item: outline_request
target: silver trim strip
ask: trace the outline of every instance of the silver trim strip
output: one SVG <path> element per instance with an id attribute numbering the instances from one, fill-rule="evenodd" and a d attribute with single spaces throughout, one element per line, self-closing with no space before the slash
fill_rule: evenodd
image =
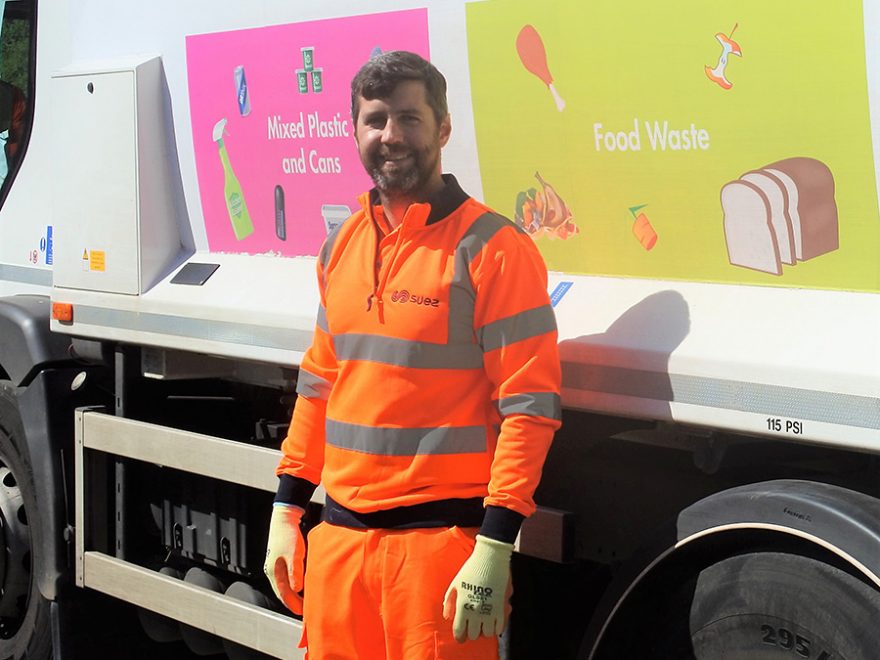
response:
<path id="1" fill-rule="evenodd" d="M 486 428 L 479 426 L 423 428 L 406 428 L 372 427 L 345 423 L 327 419 L 326 424 L 327 444 L 343 449 L 374 455 L 391 456 L 441 455 L 482 453 L 487 450 Z"/>
<path id="2" fill-rule="evenodd" d="M 298 660 L 305 657 L 304 651 L 296 647 L 302 631 L 302 623 L 294 619 L 179 580 L 114 558 L 99 552 L 85 552 L 84 561 L 85 586 L 136 605 L 159 613 L 181 622 L 223 637 L 283 660 Z"/>
<path id="3" fill-rule="evenodd" d="M 562 362 L 563 388 L 702 406 L 712 408 L 762 414 L 870 429 L 880 429 L 880 399 L 855 395 L 810 390 L 790 387 L 632 369 L 618 367 Z"/>
<path id="4" fill-rule="evenodd" d="M 545 305 L 504 318 L 485 325 L 477 330 L 478 341 L 483 348 L 484 352 L 488 352 L 509 346 L 521 341 L 548 333 L 556 331 L 556 320 L 551 305 Z"/>
<path id="5" fill-rule="evenodd" d="M 86 305 L 75 305 L 75 323 L 195 338 L 226 343 L 241 344 L 275 349 L 304 351 L 312 344 L 313 330 L 304 331 L 287 328 L 277 328 L 224 321 L 201 319 L 170 315 L 100 308 Z"/>
<path id="6" fill-rule="evenodd" d="M 525 393 L 499 399 L 496 403 L 500 414 L 504 417 L 515 414 L 520 414 L 545 417 L 551 419 L 557 420 L 561 419 L 561 407 L 560 398 L 556 393 L 537 392 L 535 393 Z"/>
<path id="7" fill-rule="evenodd" d="M 470 264 L 507 221 L 492 213 L 487 212 L 476 218 L 461 237 L 454 251 L 453 276 L 449 286 L 448 340 L 449 344 L 464 344 L 472 341 L 476 298 L 471 277 Z"/>
<path id="8" fill-rule="evenodd" d="M 325 379 L 315 375 L 303 368 L 300 368 L 298 373 L 296 389 L 296 393 L 305 397 L 325 401 L 329 399 L 329 395 L 332 388 L 332 383 Z"/>
<path id="9" fill-rule="evenodd" d="M 95 412 L 82 415 L 82 432 L 83 448 L 110 453 L 272 492 L 276 492 L 278 483 L 275 471 L 281 456 L 280 451 L 243 444 L 237 442 Z"/>
<path id="10" fill-rule="evenodd" d="M 39 285 L 51 287 L 53 283 L 53 271 L 48 269 L 0 264 L 0 280 L 13 281 L 28 284 Z"/>
<path id="11" fill-rule="evenodd" d="M 317 313 L 316 318 L 316 326 L 320 329 L 327 334 L 329 334 L 329 326 L 327 321 L 325 305 L 319 304 Z"/>
<path id="12" fill-rule="evenodd" d="M 79 408 L 75 413 L 74 479 L 75 531 L 75 582 L 78 587 L 84 587 L 82 560 L 85 548 L 85 483 L 84 479 L 85 467 L 83 444 L 84 444 L 83 419 L 85 411 Z"/>
<path id="13" fill-rule="evenodd" d="M 462 344 L 443 344 L 409 340 L 366 334 L 351 333 L 333 336 L 337 360 L 359 360 L 417 369 L 481 369 L 483 365 L 483 354 L 478 345 L 472 343 Z"/>

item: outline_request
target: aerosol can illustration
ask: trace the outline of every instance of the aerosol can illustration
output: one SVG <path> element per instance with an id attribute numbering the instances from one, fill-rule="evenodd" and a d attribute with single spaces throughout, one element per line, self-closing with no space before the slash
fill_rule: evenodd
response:
<path id="1" fill-rule="evenodd" d="M 285 211 L 284 192 L 281 185 L 276 185 L 274 193 L 276 228 L 276 235 L 281 240 L 286 240 L 286 222 Z"/>
<path id="2" fill-rule="evenodd" d="M 228 211 L 234 234 L 237 240 L 241 240 L 253 233 L 253 224 L 243 195 L 241 186 L 232 168 L 223 138 L 227 122 L 225 118 L 216 123 L 213 130 L 213 139 L 217 144 L 224 173 L 224 194 Z"/>

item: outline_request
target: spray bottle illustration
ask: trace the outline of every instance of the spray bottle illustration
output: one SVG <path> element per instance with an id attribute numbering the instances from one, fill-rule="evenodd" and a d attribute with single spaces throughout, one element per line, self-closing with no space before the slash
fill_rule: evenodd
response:
<path id="1" fill-rule="evenodd" d="M 224 117 L 215 124 L 213 131 L 213 139 L 217 144 L 224 173 L 224 193 L 229 216 L 236 239 L 242 240 L 253 232 L 253 224 L 244 199 L 241 186 L 232 168 L 223 138 L 227 121 Z"/>

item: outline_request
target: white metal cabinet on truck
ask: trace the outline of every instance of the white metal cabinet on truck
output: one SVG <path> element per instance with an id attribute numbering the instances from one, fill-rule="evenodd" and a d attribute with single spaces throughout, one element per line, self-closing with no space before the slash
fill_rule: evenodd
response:
<path id="1" fill-rule="evenodd" d="M 874 0 L 799 4 L 749 1 L 711 9 L 691 0 L 669 7 L 634 1 L 427 0 L 423 2 L 208 3 L 7 0 L 0 35 L 0 126 L 7 172 L 0 191 L 0 503 L 6 561 L 0 598 L 0 657 L 49 658 L 54 620 L 57 656 L 64 655 L 64 614 L 85 587 L 143 607 L 144 628 L 155 639 L 182 638 L 197 651 L 296 658 L 299 625 L 274 599 L 261 571 L 279 444 L 289 418 L 297 364 L 309 344 L 318 303 L 314 254 L 370 183 L 358 162 L 348 113 L 350 77 L 375 50 L 409 49 L 429 57 L 448 78 L 453 131 L 443 162 L 467 191 L 507 215 L 536 240 L 551 270 L 550 290 L 560 328 L 564 416 L 537 495 L 541 510 L 523 529 L 514 563 L 514 613 L 505 649 L 509 657 L 739 657 L 872 658 L 880 641 L 880 467 L 880 213 L 878 207 L 880 9 Z"/>

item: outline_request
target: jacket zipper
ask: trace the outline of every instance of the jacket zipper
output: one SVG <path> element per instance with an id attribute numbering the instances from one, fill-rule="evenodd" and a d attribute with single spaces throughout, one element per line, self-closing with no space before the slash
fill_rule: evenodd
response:
<path id="1" fill-rule="evenodd" d="M 384 273 L 380 273 L 381 263 L 381 244 L 382 236 L 377 222 L 373 219 L 376 235 L 375 257 L 373 265 L 374 289 L 367 301 L 367 311 L 371 311 L 373 299 L 376 299 L 380 323 L 384 323 L 383 295 L 389 274 L 397 259 L 403 240 L 403 234 L 407 224 L 407 217 L 418 208 L 421 204 L 412 204 L 407 210 L 401 222 L 396 229 L 397 234 L 392 255 L 389 261 L 385 266 Z"/>
<path id="2" fill-rule="evenodd" d="M 367 312 L 371 311 L 373 300 L 377 295 L 379 284 L 379 272 L 381 252 L 381 245 L 382 233 L 375 219 L 373 218 L 371 212 L 371 219 L 374 227 L 376 242 L 375 240 L 373 267 L 373 290 L 368 296 L 366 310 Z"/>

